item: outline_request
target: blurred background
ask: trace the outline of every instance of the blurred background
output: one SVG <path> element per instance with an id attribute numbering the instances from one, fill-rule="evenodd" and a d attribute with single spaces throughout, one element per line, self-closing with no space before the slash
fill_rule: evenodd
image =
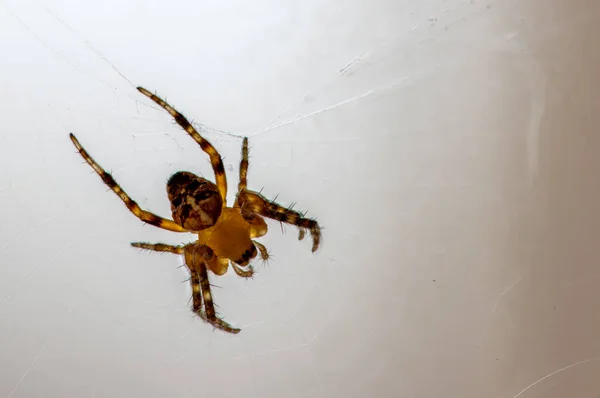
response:
<path id="1" fill-rule="evenodd" d="M 0 397 L 487 397 L 600 397 L 600 180 L 599 88 L 600 52 L 600 3 L 589 0 L 303 1 L 127 1 L 1 0 L 0 5 L 0 205 Z M 184 169 L 212 178 L 208 158 L 165 112 L 135 90 L 137 84 L 157 93 L 190 118 L 223 155 L 233 197 L 243 136 L 250 137 L 249 187 L 317 218 L 324 227 L 322 248 L 313 255 L 308 241 L 297 242 L 295 229 L 270 222 L 270 233 L 261 239 L 274 256 L 267 266 L 258 262 L 255 280 L 243 280 L 232 273 L 212 279 L 215 302 L 225 319 L 244 330 L 236 336 L 214 330 L 189 312 L 190 286 L 178 255 L 141 252 L 128 246 L 131 241 L 178 243 L 194 241 L 192 235 L 171 233 L 140 223 L 82 160 L 67 137 L 71 131 L 141 206 L 164 216 L 170 215 L 164 184 L 173 172 Z"/>

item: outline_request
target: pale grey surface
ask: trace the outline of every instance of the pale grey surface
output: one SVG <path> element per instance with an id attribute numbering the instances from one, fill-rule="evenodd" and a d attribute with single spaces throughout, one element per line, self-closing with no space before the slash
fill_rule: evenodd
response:
<path id="1" fill-rule="evenodd" d="M 0 2 L 1 93 L 0 154 L 0 254 L 0 396 L 16 397 L 366 397 L 600 397 L 600 256 L 598 241 L 600 227 L 599 36 L 600 3 L 592 1 L 360 1 L 90 2 L 13 0 Z M 213 330 L 188 312 L 189 287 L 177 256 L 141 253 L 128 246 L 130 241 L 188 242 L 191 238 L 140 224 L 73 150 L 67 133 L 76 132 L 82 143 L 144 207 L 166 216 L 170 212 L 163 185 L 170 174 L 183 168 L 211 176 L 208 159 L 170 118 L 135 90 L 130 81 L 156 91 L 196 122 L 212 127 L 206 135 L 223 154 L 233 190 L 241 140 L 220 130 L 251 137 L 250 186 L 317 216 L 325 228 L 322 250 L 312 255 L 309 242 L 296 242 L 295 231 L 275 224 L 263 240 L 275 257 L 269 267 L 261 267 L 255 281 L 243 281 L 232 273 L 213 280 L 221 314 L 244 331 L 234 336 Z"/>

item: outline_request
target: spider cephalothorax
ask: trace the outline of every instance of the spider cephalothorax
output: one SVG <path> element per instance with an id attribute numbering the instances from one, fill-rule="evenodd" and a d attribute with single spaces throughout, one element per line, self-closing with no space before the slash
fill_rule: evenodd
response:
<path id="1" fill-rule="evenodd" d="M 203 319 L 215 326 L 228 332 L 236 333 L 240 331 L 216 316 L 208 276 L 208 270 L 218 275 L 226 274 L 229 264 L 240 277 L 251 277 L 254 272 L 250 263 L 259 253 L 263 260 L 270 258 L 267 249 L 254 239 L 265 235 L 268 229 L 264 217 L 297 226 L 299 230 L 299 239 L 303 239 L 307 228 L 313 239 L 312 252 L 316 251 L 320 242 L 320 227 L 316 221 L 267 199 L 258 193 L 247 189 L 248 149 L 248 140 L 244 137 L 237 195 L 233 207 L 226 207 L 227 181 L 221 157 L 214 147 L 195 130 L 185 117 L 160 98 L 139 86 L 139 91 L 169 112 L 175 120 L 200 146 L 209 155 L 215 175 L 216 184 L 189 172 L 175 172 L 167 182 L 167 192 L 171 207 L 173 220 L 165 219 L 140 208 L 115 181 L 84 149 L 72 133 L 70 137 L 76 148 L 89 165 L 99 174 L 102 179 L 121 199 L 132 213 L 145 222 L 170 231 L 195 233 L 199 237 L 196 241 L 183 246 L 176 246 L 158 243 L 133 242 L 132 246 L 148 250 L 182 254 L 191 276 L 193 310 Z"/>

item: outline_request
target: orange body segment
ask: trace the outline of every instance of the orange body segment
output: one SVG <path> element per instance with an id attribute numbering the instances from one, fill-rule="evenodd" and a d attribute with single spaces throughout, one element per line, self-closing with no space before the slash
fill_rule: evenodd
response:
<path id="1" fill-rule="evenodd" d="M 239 208 L 223 208 L 221 215 L 215 225 L 209 228 L 203 230 L 198 233 L 198 243 L 209 246 L 219 258 L 226 258 L 241 265 L 243 265 L 256 256 L 256 250 L 251 239 L 250 230 L 250 225 L 242 216 Z M 240 262 L 241 258 L 245 260 Z"/>

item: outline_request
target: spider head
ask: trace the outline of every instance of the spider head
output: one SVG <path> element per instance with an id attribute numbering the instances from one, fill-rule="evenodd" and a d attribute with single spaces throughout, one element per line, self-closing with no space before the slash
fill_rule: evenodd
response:
<path id="1" fill-rule="evenodd" d="M 223 203 L 221 196 L 216 185 L 210 181 L 195 175 L 189 172 L 178 172 L 173 174 L 167 183 L 167 191 L 169 200 L 171 204 L 171 208 L 173 219 L 176 223 L 188 230 L 193 232 L 202 230 L 210 227 L 214 225 L 221 214 Z"/>

